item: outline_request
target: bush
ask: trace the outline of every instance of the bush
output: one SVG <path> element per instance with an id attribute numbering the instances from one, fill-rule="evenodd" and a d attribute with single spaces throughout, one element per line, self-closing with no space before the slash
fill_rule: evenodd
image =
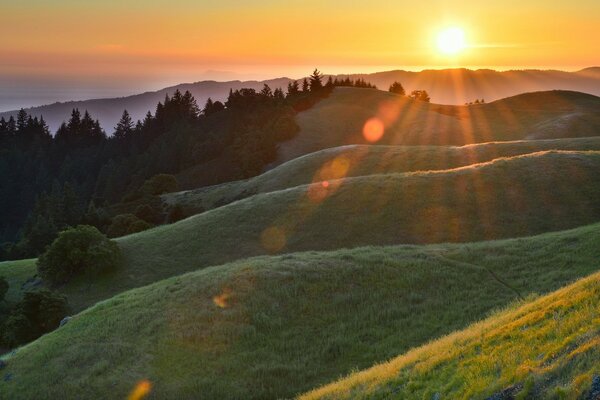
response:
<path id="1" fill-rule="evenodd" d="M 179 185 L 175 176 L 167 174 L 158 174 L 147 180 L 143 183 L 141 190 L 144 194 L 151 195 L 159 195 L 164 193 L 175 192 L 179 189 Z"/>
<path id="2" fill-rule="evenodd" d="M 148 204 L 141 204 L 136 208 L 134 213 L 136 217 L 151 224 L 157 224 L 161 222 L 163 218 L 162 211 L 155 208 Z"/>
<path id="3" fill-rule="evenodd" d="M 119 214 L 113 218 L 111 224 L 107 230 L 108 236 L 112 238 L 117 237 L 124 236 L 130 234 L 135 233 L 152 228 L 152 225 L 147 222 L 142 220 L 136 216 L 132 214 Z"/>
<path id="4" fill-rule="evenodd" d="M 55 284 L 66 283 L 73 277 L 85 273 L 97 274 L 116 266 L 120 263 L 121 253 L 119 247 L 94 227 L 85 225 L 80 225 L 75 228 L 71 228 L 60 233 L 58 237 L 50 246 L 45 253 L 41 255 L 38 261 L 38 271 L 41 277 Z"/>
<path id="5" fill-rule="evenodd" d="M 0 302 L 4 300 L 6 294 L 9 288 L 9 284 L 8 283 L 4 277 L 0 277 Z"/>
<path id="6" fill-rule="evenodd" d="M 173 223 L 183 219 L 187 217 L 187 216 L 183 209 L 180 205 L 175 205 L 170 208 L 170 209 L 167 216 L 167 223 Z"/>
<path id="7" fill-rule="evenodd" d="M 45 289 L 37 291 L 29 292 L 25 293 L 23 299 L 12 311 L 10 315 L 3 324 L 2 329 L 2 342 L 11 347 L 29 342 L 48 332 L 52 331 L 58 327 L 60 322 L 68 313 L 68 305 L 65 297 L 55 292 Z"/>

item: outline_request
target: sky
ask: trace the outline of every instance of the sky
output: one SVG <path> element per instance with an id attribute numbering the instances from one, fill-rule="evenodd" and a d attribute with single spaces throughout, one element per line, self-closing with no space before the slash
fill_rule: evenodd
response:
<path id="1" fill-rule="evenodd" d="M 600 0 L 541 0 L 465 1 L 429 0 L 425 1 L 383 0 L 354 1 L 304 0 L 168 0 L 106 0 L 102 1 L 48 0 L 11 1 L 0 0 L 0 110 L 72 99 L 119 96 L 157 89 L 178 83 L 202 80 L 262 79 L 283 76 L 302 77 L 318 66 L 325 73 L 371 72 L 394 69 L 415 70 L 452 67 L 511 69 L 532 68 L 575 70 L 600 64 Z M 456 26 L 464 32 L 465 48 L 456 54 L 444 54 L 436 46 L 440 31 Z"/>

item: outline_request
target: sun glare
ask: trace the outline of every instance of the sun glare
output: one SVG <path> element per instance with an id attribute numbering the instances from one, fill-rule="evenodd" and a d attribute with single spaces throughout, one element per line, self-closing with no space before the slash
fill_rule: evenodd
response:
<path id="1" fill-rule="evenodd" d="M 437 40 L 437 46 L 439 51 L 444 54 L 451 55 L 457 54 L 462 51 L 466 47 L 465 36 L 464 31 L 460 28 L 456 27 L 453 27 L 442 30 L 438 35 Z"/>

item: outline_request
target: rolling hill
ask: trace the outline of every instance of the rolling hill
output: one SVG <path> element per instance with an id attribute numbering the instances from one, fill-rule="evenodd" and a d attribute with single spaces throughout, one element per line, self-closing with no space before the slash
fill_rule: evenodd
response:
<path id="1" fill-rule="evenodd" d="M 320 182 L 253 196 L 191 217 L 181 221 L 117 239 L 125 255 L 126 266 L 91 282 L 86 280 L 74 281 L 63 289 L 73 307 L 78 311 L 126 290 L 197 269 L 257 255 L 313 250 L 329 250 L 369 245 L 414 244 L 475 241 L 523 236 L 572 228 L 600 221 L 600 152 L 558 152 L 552 151 L 501 159 L 452 170 L 364 176 Z"/>
<path id="2" fill-rule="evenodd" d="M 330 399 L 411 399 L 434 398 L 505 399 L 545 398 L 594 399 L 600 394 L 600 314 L 600 272 L 530 303 L 514 307 L 477 324 L 362 372 L 352 374 L 347 378 L 299 397 L 303 400 Z"/>
<path id="3" fill-rule="evenodd" d="M 153 398 L 279 398 L 297 395 L 359 368 L 365 368 L 477 321 L 494 310 L 538 293 L 547 293 L 598 270 L 600 224 L 533 237 L 480 243 L 415 246 L 371 247 L 319 253 L 313 252 L 254 258 L 186 274 L 118 295 L 75 316 L 68 324 L 3 358 L 7 365 L 1 372 L 0 395 L 12 399 L 50 397 L 77 398 L 124 398 L 141 380 L 151 381 Z M 597 275 L 575 286 L 594 289 L 582 304 L 591 304 L 598 299 Z M 597 308 L 574 314 L 588 325 L 587 331 L 576 330 L 578 337 L 584 337 L 597 313 Z M 559 293 L 566 302 L 579 301 L 587 291 L 574 296 L 572 288 Z M 558 310 L 559 321 L 568 321 L 565 307 Z M 553 362 L 552 352 L 545 350 L 541 361 Z M 525 307 L 531 311 L 548 300 L 543 299 Z M 478 326 L 469 330 L 478 336 L 482 329 Z M 537 312 L 532 316 L 548 314 L 552 323 L 552 313 Z M 566 323 L 563 332 L 574 328 Z M 501 316 L 494 324 L 508 320 Z M 172 265 L 164 259 L 164 269 Z"/>
<path id="4" fill-rule="evenodd" d="M 373 144 L 363 137 L 363 128 L 368 120 L 375 117 L 386 127 L 383 136 L 375 143 L 386 145 L 460 145 L 498 141 L 508 141 L 528 139 L 545 139 L 571 137 L 597 136 L 600 129 L 600 97 L 574 92 L 559 91 L 528 93 L 490 103 L 467 106 L 450 106 L 414 101 L 408 98 L 373 89 L 337 88 L 329 97 L 296 117 L 301 130 L 296 137 L 280 145 L 278 164 L 318 150 L 350 144 Z"/>
<path id="5" fill-rule="evenodd" d="M 526 92 L 551 90 L 555 89 L 579 91 L 600 96 L 600 76 L 597 68 L 588 68 L 577 72 L 529 70 L 511 71 L 478 70 L 460 69 L 428 70 L 416 72 L 398 70 L 367 74 L 350 74 L 351 79 L 364 79 L 377 85 L 380 89 L 385 90 L 395 81 L 401 82 L 407 90 L 426 89 L 432 97 L 433 102 L 443 104 L 460 104 L 482 98 L 491 101 Z M 116 98 L 107 98 L 57 103 L 31 108 L 27 111 L 36 116 L 43 115 L 54 132 L 67 117 L 73 108 L 86 109 L 95 117 L 99 119 L 104 129 L 111 133 L 122 113 L 123 109 L 127 109 L 134 119 L 142 119 L 148 110 L 154 112 L 158 102 L 163 100 L 167 93 L 172 93 L 178 89 L 182 91 L 190 90 L 202 106 L 209 96 L 216 100 L 222 100 L 226 98 L 230 90 L 244 87 L 260 89 L 265 82 L 273 88 L 286 86 L 290 78 L 280 78 L 264 81 L 233 81 L 225 82 L 205 81 L 182 84 L 151 92 Z M 0 111 L 0 116 L 16 115 L 16 111 Z"/>
<path id="6" fill-rule="evenodd" d="M 326 180 L 369 175 L 451 169 L 489 161 L 496 158 L 509 157 L 549 150 L 571 150 L 575 151 L 600 150 L 600 137 L 544 140 L 531 140 L 507 142 L 492 142 L 461 146 L 395 146 L 373 145 L 351 145 L 325 149 L 296 158 L 253 178 L 162 195 L 163 200 L 169 205 L 177 204 L 192 212 L 211 209 L 261 193 L 265 193 Z"/>

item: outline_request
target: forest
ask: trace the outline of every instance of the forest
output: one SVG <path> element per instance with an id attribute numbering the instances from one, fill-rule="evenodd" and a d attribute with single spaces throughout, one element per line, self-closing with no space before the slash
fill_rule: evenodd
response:
<path id="1" fill-rule="evenodd" d="M 177 91 L 157 104 L 154 113 L 148 112 L 143 120 L 133 121 L 126 109 L 111 135 L 103 131 L 98 120 L 87 112 L 75 109 L 53 136 L 43 118 L 33 117 L 22 109 L 15 118 L 0 119 L 0 260 L 36 257 L 67 227 L 82 224 L 92 225 L 112 237 L 137 232 L 162 223 L 175 221 L 187 216 L 181 208 L 165 209 L 157 195 L 181 189 L 176 175 L 191 168 L 200 168 L 217 158 L 230 167 L 219 175 L 219 183 L 256 176 L 277 157 L 277 144 L 294 136 L 299 129 L 294 119 L 295 113 L 307 109 L 326 96 L 336 86 L 375 87 L 363 80 L 337 79 L 330 78 L 326 81 L 316 69 L 307 80 L 290 82 L 285 93 L 280 87 L 273 90 L 266 85 L 261 91 L 246 89 L 231 91 L 225 103 L 209 99 L 201 109 L 191 94 Z"/>

